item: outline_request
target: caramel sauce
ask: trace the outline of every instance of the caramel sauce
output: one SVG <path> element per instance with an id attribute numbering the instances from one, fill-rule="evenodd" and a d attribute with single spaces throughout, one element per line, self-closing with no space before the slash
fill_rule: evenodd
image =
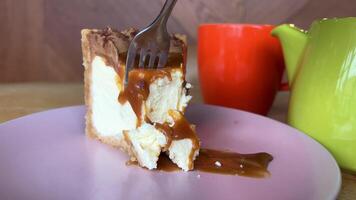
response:
<path id="1" fill-rule="evenodd" d="M 194 162 L 194 170 L 212 173 L 230 175 L 235 175 L 251 177 L 258 178 L 262 178 L 270 176 L 268 169 L 268 164 L 274 159 L 271 155 L 267 153 L 245 154 L 241 154 L 237 153 L 210 149 L 200 149 L 199 155 Z M 175 164 L 170 161 L 167 155 L 161 154 L 158 163 L 157 170 L 165 171 L 169 172 L 181 170 Z"/>
<path id="2" fill-rule="evenodd" d="M 149 93 L 149 85 L 157 79 L 160 78 L 167 77 L 171 80 L 170 71 L 167 69 L 135 69 L 129 72 L 128 85 L 119 96 L 118 99 L 121 104 L 123 104 L 127 101 L 129 101 L 138 119 L 138 123 L 137 126 L 141 126 L 140 125 L 144 119 L 142 119 L 142 111 L 143 107 L 142 106 L 144 101 L 147 100 Z"/>
<path id="3" fill-rule="evenodd" d="M 173 131 L 172 127 L 171 127 L 166 123 L 163 124 L 157 123 L 155 124 L 155 128 L 161 131 L 165 136 L 167 140 L 167 142 L 166 146 L 163 150 L 163 151 L 167 151 L 171 145 L 173 138 L 173 133 L 174 135 Z"/>
<path id="4" fill-rule="evenodd" d="M 267 169 L 270 162 L 274 158 L 269 154 L 264 152 L 260 153 L 250 154 L 238 154 L 240 153 L 222 151 L 209 149 L 201 149 L 199 155 L 194 163 L 196 170 L 214 173 L 235 175 L 246 176 L 250 177 L 261 178 L 266 177 L 270 175 Z M 217 162 L 221 164 L 222 165 L 217 165 Z"/>
<path id="5" fill-rule="evenodd" d="M 171 161 L 167 154 L 163 153 L 161 153 L 157 162 L 157 168 L 156 170 L 168 172 L 173 172 L 177 171 L 178 172 L 182 170 L 175 164 Z"/>
<path id="6" fill-rule="evenodd" d="M 169 54 L 167 63 L 165 68 L 159 69 L 146 69 L 137 67 L 139 57 L 136 57 L 136 67 L 129 72 L 128 79 L 128 84 L 126 88 L 119 94 L 118 100 L 122 105 L 127 101 L 129 101 L 138 119 L 137 126 L 140 126 L 143 120 L 148 120 L 146 119 L 142 119 L 142 106 L 144 101 L 146 101 L 149 95 L 149 85 L 159 78 L 168 77 L 171 81 L 171 70 L 175 68 L 183 68 L 183 55 L 180 53 L 172 53 Z M 124 76 L 124 71 L 125 65 L 119 67 L 119 75 L 122 81 Z M 125 63 L 126 56 L 126 52 L 119 55 L 120 63 Z"/>
<path id="7" fill-rule="evenodd" d="M 264 152 L 253 154 L 242 154 L 231 152 L 209 149 L 200 149 L 200 154 L 194 162 L 194 171 L 199 171 L 218 174 L 229 175 L 235 175 L 256 178 L 265 178 L 270 176 L 268 169 L 268 165 L 274 158 L 269 154 Z M 166 154 L 162 153 L 159 158 L 156 170 L 160 171 L 171 172 L 180 172 L 181 170 L 177 165 L 172 162 Z M 125 164 L 130 165 L 138 165 L 137 161 L 129 161 Z M 217 162 L 221 165 L 217 165 L 216 161 Z"/>
<path id="8" fill-rule="evenodd" d="M 175 123 L 171 128 L 168 124 L 156 124 L 156 128 L 160 130 L 165 134 L 168 139 L 168 146 L 167 144 L 168 148 L 173 140 L 190 139 L 192 141 L 193 147 L 191 151 L 189 156 L 189 160 L 192 161 L 194 156 L 194 152 L 199 149 L 200 145 L 200 143 L 193 126 L 186 120 L 182 113 L 181 113 L 177 111 L 169 110 L 169 114 L 173 119 Z M 190 162 L 188 167 L 193 170 L 193 162 Z"/>

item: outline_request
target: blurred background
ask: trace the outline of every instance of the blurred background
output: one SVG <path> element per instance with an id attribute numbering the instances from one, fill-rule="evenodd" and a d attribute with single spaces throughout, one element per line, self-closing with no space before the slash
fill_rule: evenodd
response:
<path id="1" fill-rule="evenodd" d="M 46 81 L 57 82 L 75 82 L 82 81 L 82 76 L 80 40 L 80 29 L 85 28 L 101 28 L 109 26 L 119 29 L 130 27 L 142 28 L 153 20 L 163 4 L 164 0 L 53 0 L 0 0 L 0 82 L 4 83 L 13 82 L 42 82 Z M 319 18 L 350 16 L 355 15 L 356 1 L 352 0 L 251 0 L 179 0 L 169 21 L 169 31 L 183 33 L 189 35 L 190 44 L 194 46 L 196 42 L 196 31 L 199 23 L 212 22 L 251 23 L 268 24 L 293 23 L 306 29 L 312 21 Z"/>

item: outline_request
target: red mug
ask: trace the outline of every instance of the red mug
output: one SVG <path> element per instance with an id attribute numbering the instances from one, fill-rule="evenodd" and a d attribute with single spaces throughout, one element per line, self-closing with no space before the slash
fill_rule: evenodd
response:
<path id="1" fill-rule="evenodd" d="M 229 24 L 204 24 L 199 26 L 198 33 L 198 55 L 199 79 L 203 97 L 205 103 L 226 106 L 252 112 L 259 114 L 266 115 L 272 105 L 275 95 L 280 88 L 286 86 L 281 81 L 284 69 L 284 61 L 281 47 L 279 41 L 270 35 L 270 31 L 275 27 L 271 25 L 230 24 Z"/>

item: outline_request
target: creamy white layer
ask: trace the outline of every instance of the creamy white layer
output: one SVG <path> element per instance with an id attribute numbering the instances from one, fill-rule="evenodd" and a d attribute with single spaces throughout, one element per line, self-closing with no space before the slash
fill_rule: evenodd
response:
<path id="1" fill-rule="evenodd" d="M 167 140 L 164 134 L 158 130 L 152 125 L 147 123 L 143 123 L 139 128 L 131 130 L 132 131 L 125 132 L 126 139 L 131 143 L 132 150 L 134 153 L 140 165 L 149 169 L 156 169 L 157 165 L 158 158 L 162 150 L 167 144 Z"/>
<path id="2" fill-rule="evenodd" d="M 120 89 L 117 83 L 117 74 L 113 68 L 105 64 L 104 60 L 100 57 L 96 56 L 93 60 L 92 64 L 92 68 L 90 90 L 92 102 L 92 122 L 94 127 L 98 133 L 102 136 L 116 136 L 122 138 L 122 131 L 127 130 L 136 129 L 136 124 L 137 118 L 131 106 L 128 102 L 122 105 L 118 101 L 118 96 L 120 92 Z"/>
<path id="3" fill-rule="evenodd" d="M 90 90 L 92 102 L 92 123 L 98 134 L 102 137 L 113 137 L 123 140 L 125 131 L 126 141 L 131 144 L 131 147 L 140 165 L 149 169 L 153 169 L 157 167 L 157 162 L 159 155 L 167 144 L 167 139 L 164 134 L 157 129 L 152 125 L 144 122 L 140 127 L 136 128 L 137 118 L 129 102 L 128 101 L 122 105 L 118 101 L 118 97 L 120 93 L 122 86 L 117 84 L 118 76 L 112 67 L 106 65 L 103 58 L 96 56 L 91 63 L 92 68 Z M 192 97 L 186 94 L 186 90 L 191 87 L 190 84 L 186 84 L 186 88 L 183 87 L 183 72 L 180 70 L 172 70 L 171 76 L 171 80 L 167 77 L 160 78 L 154 81 L 149 87 L 150 92 L 146 102 L 143 105 L 143 115 L 146 115 L 154 123 L 166 123 L 174 124 L 173 119 L 168 113 L 169 110 L 174 110 L 183 111 Z M 193 147 L 191 139 L 184 139 L 180 140 L 173 140 L 168 152 L 170 159 L 185 171 L 189 170 L 190 161 L 189 156 Z M 194 155 L 198 154 L 195 151 Z"/>

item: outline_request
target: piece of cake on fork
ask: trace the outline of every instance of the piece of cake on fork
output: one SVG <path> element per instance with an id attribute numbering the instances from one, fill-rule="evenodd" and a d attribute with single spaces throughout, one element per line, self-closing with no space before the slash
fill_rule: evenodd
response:
<path id="1" fill-rule="evenodd" d="M 185 171 L 192 170 L 194 166 L 194 160 L 199 153 L 200 143 L 196 135 L 194 126 L 185 119 L 184 112 L 191 97 L 188 92 L 191 85 L 185 81 L 186 55 L 187 48 L 185 36 L 176 34 L 172 35 L 170 49 L 167 63 L 165 67 L 160 69 L 146 69 L 137 67 L 130 71 L 128 77 L 128 86 L 124 86 L 126 55 L 130 42 L 137 33 L 136 29 L 128 29 L 120 32 L 109 28 L 101 30 L 93 29 L 82 29 L 82 48 L 84 69 L 85 103 L 87 108 L 86 119 L 86 134 L 114 147 L 119 147 L 129 155 L 132 161 L 137 161 L 140 166 L 155 170 L 161 152 L 166 153 L 172 161 Z"/>

